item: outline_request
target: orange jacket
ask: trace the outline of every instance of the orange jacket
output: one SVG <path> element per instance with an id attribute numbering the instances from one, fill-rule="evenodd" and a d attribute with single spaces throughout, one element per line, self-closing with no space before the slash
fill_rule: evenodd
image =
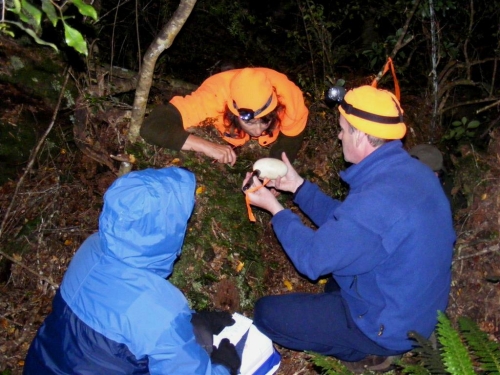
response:
<path id="1" fill-rule="evenodd" d="M 235 146 L 241 146 L 251 139 L 247 133 L 244 138 L 232 138 L 224 135 L 225 129 L 223 121 L 223 114 L 230 96 L 230 82 L 233 77 L 241 69 L 235 69 L 216 74 L 205 80 L 198 89 L 189 95 L 183 97 L 179 96 L 173 97 L 170 102 L 178 109 L 182 117 L 184 129 L 201 125 L 203 121 L 209 118 L 215 118 L 214 124 L 221 134 L 224 140 Z M 258 137 L 260 146 L 266 146 L 274 142 L 280 132 L 287 136 L 293 137 L 301 133 L 305 128 L 308 115 L 308 110 L 304 102 L 302 91 L 283 74 L 268 68 L 254 68 L 262 71 L 267 75 L 277 94 L 279 102 L 286 107 L 280 116 L 281 124 L 277 132 L 273 132 L 272 136 L 266 135 Z"/>

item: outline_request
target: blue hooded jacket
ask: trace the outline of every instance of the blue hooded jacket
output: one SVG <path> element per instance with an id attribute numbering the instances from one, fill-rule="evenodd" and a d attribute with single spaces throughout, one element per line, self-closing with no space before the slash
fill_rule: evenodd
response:
<path id="1" fill-rule="evenodd" d="M 24 368 L 25 375 L 68 374 L 88 375 L 93 374 L 140 374 L 165 375 L 230 374 L 224 366 L 212 364 L 206 351 L 196 342 L 191 321 L 191 311 L 183 294 L 165 278 L 171 275 L 175 261 L 181 251 L 187 224 L 194 206 L 195 178 L 191 172 L 180 168 L 173 167 L 156 170 L 152 169 L 129 173 L 116 180 L 104 195 L 104 205 L 99 221 L 99 231 L 88 238 L 74 256 L 53 301 L 53 310 L 43 323 L 29 349 Z"/>
<path id="2" fill-rule="evenodd" d="M 381 146 L 358 164 L 351 166 L 340 175 L 350 186 L 349 194 L 343 202 L 332 198 L 320 191 L 317 185 L 306 181 L 296 194 L 295 201 L 304 213 L 318 226 L 317 230 L 304 225 L 299 217 L 290 210 L 284 210 L 276 214 L 272 220 L 274 230 L 284 249 L 300 272 L 314 280 L 325 275 L 332 275 L 340 286 L 342 295 L 349 307 L 352 318 L 363 332 L 378 345 L 391 350 L 404 352 L 411 349 L 413 343 L 406 335 L 411 329 L 426 337 L 430 336 L 437 322 L 437 310 L 444 311 L 447 305 L 451 281 L 451 263 L 455 237 L 450 206 L 438 179 L 430 168 L 412 157 L 403 149 L 401 141 L 392 141 Z"/>

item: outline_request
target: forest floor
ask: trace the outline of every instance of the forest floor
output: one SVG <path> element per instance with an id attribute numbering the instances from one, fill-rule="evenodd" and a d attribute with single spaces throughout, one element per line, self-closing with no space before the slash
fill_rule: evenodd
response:
<path id="1" fill-rule="evenodd" d="M 116 177 L 114 173 L 75 147 L 69 118 L 72 113 L 61 113 L 51 135 L 34 158 L 34 167 L 27 171 L 24 163 L 17 174 L 5 180 L 0 187 L 0 219 L 2 223 L 0 246 L 4 254 L 0 282 L 0 374 L 21 375 L 26 351 L 38 328 L 51 309 L 51 300 L 73 255 L 85 238 L 96 230 L 104 193 Z M 287 258 L 273 234 L 268 213 L 256 211 L 257 223 L 249 223 L 240 187 L 243 176 L 263 150 L 253 145 L 245 146 L 234 168 L 214 163 L 196 154 L 170 152 L 143 145 L 136 152 L 137 162 L 134 168 L 159 167 L 174 165 L 187 167 L 197 174 L 197 207 L 190 222 L 184 250 L 171 281 L 185 293 L 194 308 L 216 308 L 243 312 L 251 317 L 251 304 L 262 295 L 296 292 L 319 292 L 323 287 L 323 281 L 312 282 L 300 276 Z M 458 235 L 453 264 L 453 282 L 447 314 L 453 321 L 460 316 L 471 317 L 494 341 L 500 340 L 500 252 L 499 248 L 500 210 L 500 135 L 492 133 L 488 149 L 481 153 L 467 145 L 449 157 L 454 175 L 454 194 L 462 193 L 468 203 L 453 211 Z M 307 135 L 296 164 L 297 170 L 335 196 L 342 197 L 346 188 L 339 182 L 338 171 L 343 168 L 340 144 L 337 139 L 336 116 L 320 105 L 312 105 Z M 45 121 L 39 125 L 48 126 L 47 115 L 32 102 L 28 109 L 25 103 L 31 101 L 5 83 L 1 88 L 5 99 L 9 98 L 0 120 L 16 138 L 18 134 L 17 122 L 23 112 Z M 92 141 L 112 153 L 123 152 L 127 123 L 105 123 L 101 121 L 89 125 Z M 283 357 L 278 375 L 319 374 L 306 354 L 277 347 Z M 409 147 L 421 140 L 411 132 L 405 146 Z M 284 204 L 292 207 L 289 196 L 282 194 L 280 198 Z M 409 114 L 419 112 L 415 109 L 406 109 Z M 214 136 L 207 130 L 207 137 Z"/>

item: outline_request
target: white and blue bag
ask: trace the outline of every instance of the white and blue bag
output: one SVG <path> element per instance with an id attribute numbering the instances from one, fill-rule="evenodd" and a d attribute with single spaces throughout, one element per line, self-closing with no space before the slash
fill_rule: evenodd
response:
<path id="1" fill-rule="evenodd" d="M 281 358 L 280 354 L 275 349 L 271 340 L 257 329 L 252 320 L 235 312 L 232 316 L 235 321 L 235 324 L 225 327 L 220 334 L 214 336 L 214 345 L 218 346 L 220 342 L 223 338 L 228 338 L 230 342 L 234 344 L 242 360 L 240 371 L 240 375 L 273 375 L 278 369 L 280 364 Z"/>

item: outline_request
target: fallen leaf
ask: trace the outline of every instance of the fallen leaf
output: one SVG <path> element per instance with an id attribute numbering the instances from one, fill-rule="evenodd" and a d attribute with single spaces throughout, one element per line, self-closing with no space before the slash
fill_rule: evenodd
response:
<path id="1" fill-rule="evenodd" d="M 238 273 L 241 272 L 241 271 L 244 267 L 244 262 L 238 261 L 238 266 L 237 264 L 236 270 Z"/>

